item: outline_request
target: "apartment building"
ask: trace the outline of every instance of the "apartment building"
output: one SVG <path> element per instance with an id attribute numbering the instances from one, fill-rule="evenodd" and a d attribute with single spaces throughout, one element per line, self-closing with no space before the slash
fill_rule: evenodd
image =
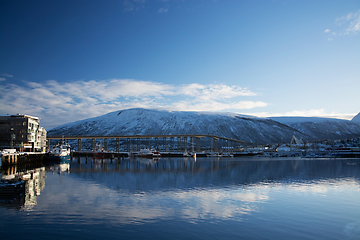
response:
<path id="1" fill-rule="evenodd" d="M 40 126 L 40 118 L 27 115 L 23 115 L 17 114 L 18 115 L 4 116 L 0 116 L 0 148 L 3 149 L 10 148 L 14 148 L 18 151 L 25 152 L 38 152 L 46 150 L 46 130 Z"/>

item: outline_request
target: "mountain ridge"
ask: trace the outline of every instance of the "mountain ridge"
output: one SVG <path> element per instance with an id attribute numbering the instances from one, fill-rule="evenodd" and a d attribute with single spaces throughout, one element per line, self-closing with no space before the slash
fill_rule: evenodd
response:
<path id="1" fill-rule="evenodd" d="M 70 135 L 96 136 L 127 135 L 163 135 L 204 134 L 236 139 L 248 142 L 266 144 L 285 142 L 289 142 L 293 136 L 306 141 L 321 139 L 339 139 L 360 136 L 360 125 L 351 122 L 346 120 L 319 120 L 315 122 L 308 121 L 294 122 L 286 124 L 275 120 L 271 118 L 262 118 L 246 115 L 231 113 L 203 112 L 188 112 L 159 110 L 136 108 L 111 112 L 101 116 L 82 120 L 60 126 L 47 131 L 49 136 Z"/>
<path id="2" fill-rule="evenodd" d="M 143 109 L 136 108 L 117 111 L 100 116 L 71 123 L 66 124 L 48 131 L 48 136 L 61 135 L 144 135 L 164 135 L 193 134 L 207 134 L 236 139 L 248 142 L 271 143 L 278 142 L 285 139 L 291 139 L 294 134 L 298 138 L 307 138 L 306 135 L 288 126 L 269 119 L 230 113 L 221 113 L 189 112 L 171 111 Z"/>
<path id="3" fill-rule="evenodd" d="M 354 122 L 360 124 L 360 111 L 358 114 L 351 119 L 351 122 Z"/>

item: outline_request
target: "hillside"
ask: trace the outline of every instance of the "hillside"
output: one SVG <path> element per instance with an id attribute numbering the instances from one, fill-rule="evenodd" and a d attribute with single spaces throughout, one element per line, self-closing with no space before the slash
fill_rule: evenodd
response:
<path id="1" fill-rule="evenodd" d="M 280 122 L 289 126 L 309 136 L 313 139 L 317 140 L 326 139 L 343 139 L 360 137 L 360 125 L 355 123 L 351 121 L 339 119 L 329 118 L 307 117 L 271 117 L 271 119 Z"/>
<path id="2" fill-rule="evenodd" d="M 360 125 L 346 120 L 322 118 L 291 117 L 267 118 L 259 118 L 251 116 L 229 113 L 184 112 L 151 110 L 147 109 L 129 109 L 109 113 L 98 117 L 83 120 L 71 123 L 47 131 L 49 136 L 72 135 L 82 135 L 86 136 L 97 135 L 166 135 L 189 134 L 206 134 L 220 136 L 244 141 L 254 143 L 259 143 L 263 144 L 272 143 L 289 142 L 293 135 L 306 141 L 325 139 L 342 139 L 360 137 Z"/>
<path id="3" fill-rule="evenodd" d="M 289 142 L 294 134 L 297 138 L 308 139 L 306 135 L 288 126 L 270 119 L 259 118 L 243 115 L 227 113 L 226 114 L 218 113 L 190 112 L 176 112 L 141 109 L 129 109 L 110 113 L 97 117 L 83 120 L 61 126 L 48 131 L 48 136 L 69 135 L 164 135 L 187 134 L 206 134 L 232 138 L 254 143 L 266 143 Z"/>
<path id="4" fill-rule="evenodd" d="M 360 124 L 360 113 L 359 113 L 350 121 L 352 122 Z"/>

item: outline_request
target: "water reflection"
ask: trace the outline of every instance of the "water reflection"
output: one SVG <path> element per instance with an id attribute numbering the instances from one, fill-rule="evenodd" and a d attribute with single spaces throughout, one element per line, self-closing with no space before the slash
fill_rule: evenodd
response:
<path id="1" fill-rule="evenodd" d="M 260 229 L 274 239 L 281 234 L 286 226 L 287 235 L 300 239 L 331 232 L 335 239 L 350 239 L 360 233 L 359 215 L 353 210 L 359 208 L 360 188 L 360 159 L 330 160 L 295 160 L 233 159 L 204 159 L 162 158 L 158 160 L 138 159 L 94 159 L 78 158 L 68 162 L 34 169 L 26 183 L 24 201 L 19 209 L 33 213 L 33 218 L 24 216 L 21 220 L 28 224 L 35 220 L 46 225 L 50 229 L 57 229 L 59 225 L 73 226 L 75 232 L 84 227 L 102 224 L 116 228 L 151 225 L 154 229 L 151 234 L 161 233 L 166 236 L 167 231 L 173 234 L 177 233 L 184 238 L 187 233 L 180 233 L 181 227 L 178 222 L 189 224 L 193 231 L 207 239 L 211 233 L 220 238 L 225 233 L 218 229 L 196 230 L 192 226 L 204 224 L 221 224 L 225 228 L 230 228 L 226 234 L 232 233 L 231 237 L 240 236 L 257 239 L 264 236 L 249 229 Z M 2 177 L 9 176 L 4 171 Z M 145 233 L 138 238 L 147 237 Z M 156 227 L 160 221 L 162 227 Z M 291 235 L 295 232 L 301 235 Z"/>
<path id="2" fill-rule="evenodd" d="M 47 172 L 60 175 L 69 174 L 85 180 L 90 180 L 107 188 L 123 194 L 138 194 L 176 191 L 175 195 L 181 201 L 187 198 L 181 197 L 187 194 L 188 198 L 199 198 L 204 205 L 207 201 L 222 202 L 228 199 L 236 199 L 243 202 L 253 202 L 262 201 L 267 199 L 266 193 L 253 191 L 249 192 L 235 192 L 240 188 L 250 187 L 255 190 L 259 184 L 264 187 L 290 186 L 298 191 L 310 191 L 320 193 L 326 193 L 327 186 L 334 185 L 339 185 L 338 179 L 346 179 L 346 184 L 350 182 L 358 184 L 360 175 L 360 163 L 358 159 L 338 160 L 266 160 L 242 159 L 224 160 L 216 158 L 194 160 L 193 158 L 134 159 L 98 159 L 79 158 L 69 161 L 51 165 L 46 168 Z M 17 202 L 27 207 L 36 205 L 36 200 L 45 186 L 45 167 L 22 171 L 15 166 L 2 172 L 2 180 L 20 177 L 26 180 L 25 189 L 25 196 L 16 197 L 17 199 L 26 198 Z M 248 208 L 241 208 L 238 212 L 249 212 Z M 214 210 L 208 211 L 204 212 L 217 212 Z"/>
<path id="3" fill-rule="evenodd" d="M 225 160 L 219 159 L 198 159 L 168 158 L 158 160 L 146 159 L 131 159 L 113 160 L 107 159 L 95 160 L 91 160 L 83 158 L 78 158 L 71 163 L 70 170 L 72 174 L 84 179 L 90 179 L 111 189 L 116 189 L 133 193 L 137 191 L 168 191 L 172 189 L 188 189 L 221 187 L 242 186 L 256 184 L 262 184 L 272 183 L 280 181 L 283 183 L 303 182 L 309 184 L 313 181 L 317 182 L 321 180 L 328 181 L 339 178 L 354 177 L 358 180 L 360 175 L 360 166 L 359 159 L 337 160 L 305 160 L 301 159 L 293 160 L 266 160 L 244 159 Z"/>
<path id="4" fill-rule="evenodd" d="M 12 188 L 19 188 L 16 190 L 10 189 L 8 186 L 5 190 L 4 185 L 0 187 L 0 204 L 7 207 L 20 209 L 24 209 L 28 210 L 37 204 L 37 198 L 41 193 L 45 186 L 45 167 L 41 167 L 32 169 L 25 170 L 14 166 L 6 169 L 5 174 L 3 172 L 1 176 L 1 181 L 3 184 L 15 186 Z"/>

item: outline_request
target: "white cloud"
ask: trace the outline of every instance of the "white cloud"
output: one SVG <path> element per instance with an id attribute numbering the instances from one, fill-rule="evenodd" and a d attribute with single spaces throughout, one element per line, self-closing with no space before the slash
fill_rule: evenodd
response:
<path id="1" fill-rule="evenodd" d="M 339 26 L 343 26 L 345 25 L 347 26 L 345 30 L 341 30 L 343 31 L 343 34 L 358 34 L 356 33 L 360 32 L 360 9 L 359 11 L 347 14 L 346 16 L 343 16 L 335 19 L 335 23 Z"/>
<path id="2" fill-rule="evenodd" d="M 259 112 L 255 112 L 250 114 L 255 116 L 262 117 L 271 117 L 290 116 L 313 117 L 314 117 L 335 118 L 349 120 L 351 120 L 357 113 L 340 114 L 338 113 L 332 112 L 330 113 L 325 111 L 325 109 L 312 109 L 308 110 L 296 110 L 288 112 L 279 113 Z"/>
<path id="3" fill-rule="evenodd" d="M 0 81 L 5 81 L 7 79 L 5 78 L 0 78 Z"/>
<path id="4" fill-rule="evenodd" d="M 160 8 L 158 11 L 158 13 L 164 13 L 168 12 L 168 8 Z"/>
<path id="5" fill-rule="evenodd" d="M 124 0 L 123 2 L 124 10 L 127 11 L 136 11 L 140 9 L 145 7 L 145 4 L 146 0 Z"/>
<path id="6" fill-rule="evenodd" d="M 337 29 L 335 31 L 330 29 L 328 29 L 324 30 L 324 33 L 330 34 L 334 36 L 343 36 L 345 35 L 356 34 L 360 32 L 360 9 L 356 12 L 350 13 L 344 16 L 336 18 L 335 21 L 335 25 L 337 25 L 333 27 Z M 329 42 L 333 40 L 333 38 L 328 38 Z"/>
<path id="7" fill-rule="evenodd" d="M 360 30 L 360 15 L 358 15 L 354 20 L 350 22 L 350 24 L 346 30 L 346 32 L 347 34 L 352 33 L 358 33 Z"/>
<path id="8" fill-rule="evenodd" d="M 210 84 L 204 85 L 195 83 L 186 85 L 173 85 L 147 81 L 139 81 L 128 79 L 112 79 L 106 80 L 79 81 L 68 83 L 60 83 L 54 80 L 50 80 L 43 83 L 29 82 L 25 82 L 21 85 L 11 84 L 9 83 L 0 87 L 1 92 L 0 99 L 0 114 L 9 114 L 20 113 L 38 116 L 42 118 L 42 124 L 46 127 L 52 127 L 69 122 L 86 118 L 98 116 L 113 111 L 135 107 L 185 111 L 214 111 L 250 109 L 267 106 L 267 103 L 259 101 L 243 101 L 242 97 L 256 96 L 257 94 L 245 88 L 238 86 L 230 86 L 223 84 Z"/>
<path id="9" fill-rule="evenodd" d="M 5 73 L 1 74 L 1 76 L 9 78 L 13 78 L 13 75 L 7 74 L 8 73 Z"/>
<path id="10" fill-rule="evenodd" d="M 222 103 L 217 101 L 202 102 L 186 101 L 179 101 L 181 102 L 176 102 L 169 106 L 163 108 L 168 110 L 185 111 L 219 111 L 233 109 L 250 109 L 258 107 L 264 107 L 268 105 L 267 103 L 259 101 L 255 102 L 251 101 L 240 101 L 236 102 L 236 101 L 226 103 Z"/>

